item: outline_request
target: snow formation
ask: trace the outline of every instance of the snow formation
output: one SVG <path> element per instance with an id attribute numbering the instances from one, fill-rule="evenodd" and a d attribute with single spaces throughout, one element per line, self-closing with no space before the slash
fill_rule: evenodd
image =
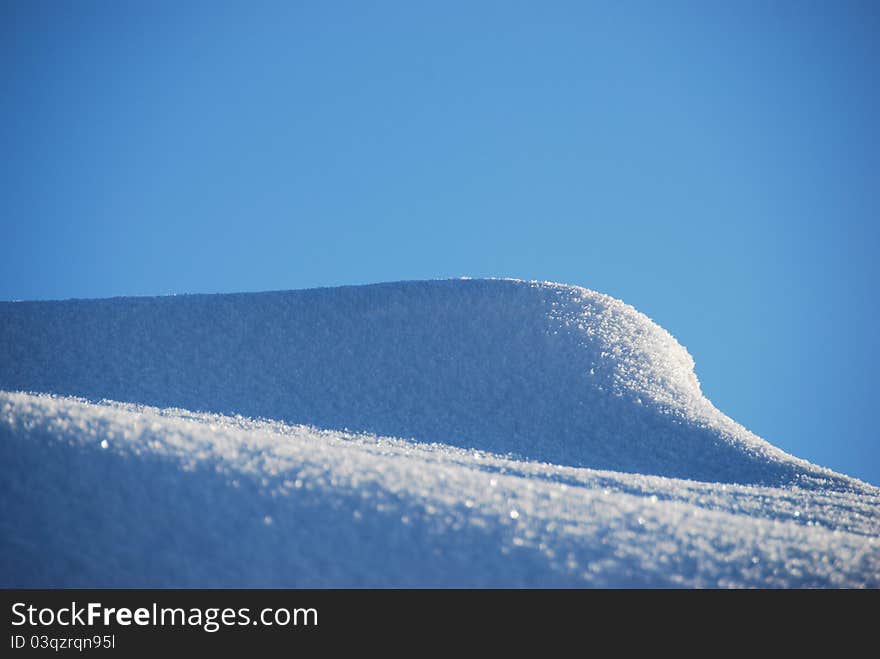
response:
<path id="1" fill-rule="evenodd" d="M 631 306 L 584 288 L 510 280 L 451 280 L 252 294 L 0 303 L 0 449 L 3 458 L 0 586 L 870 586 L 880 586 L 880 489 L 789 456 L 723 415 L 702 395 L 690 355 L 673 337 Z"/>

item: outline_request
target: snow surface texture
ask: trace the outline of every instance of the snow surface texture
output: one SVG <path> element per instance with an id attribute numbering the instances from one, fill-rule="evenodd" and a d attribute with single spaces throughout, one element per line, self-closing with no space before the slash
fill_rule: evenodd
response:
<path id="1" fill-rule="evenodd" d="M 627 304 L 583 288 L 512 280 L 453 280 L 269 293 L 0 304 L 0 496 L 0 586 L 232 586 L 880 586 L 880 489 L 787 455 L 719 413 L 701 393 L 690 356 L 669 334 Z"/>

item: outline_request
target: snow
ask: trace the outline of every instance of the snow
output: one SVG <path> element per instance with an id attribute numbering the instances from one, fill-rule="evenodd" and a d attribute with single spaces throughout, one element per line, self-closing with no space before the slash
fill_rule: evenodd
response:
<path id="1" fill-rule="evenodd" d="M 785 454 L 719 412 L 701 393 L 691 357 L 674 338 L 635 309 L 613 298 L 578 287 L 512 280 L 451 280 L 251 294 L 0 303 L 1 585 L 30 587 L 657 586 L 879 587 L 880 576 L 880 489 Z"/>

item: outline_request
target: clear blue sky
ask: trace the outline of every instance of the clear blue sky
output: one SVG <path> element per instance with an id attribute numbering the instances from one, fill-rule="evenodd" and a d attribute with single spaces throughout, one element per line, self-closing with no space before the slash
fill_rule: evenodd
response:
<path id="1" fill-rule="evenodd" d="M 880 369 L 878 280 L 880 276 L 880 4 L 873 2 L 392 2 L 0 2 L 0 300 L 267 290 L 457 276 L 517 276 L 583 285 L 625 299 L 669 329 L 693 354 L 704 390 L 721 409 L 770 441 L 807 459 L 880 484 L 880 455 L 875 378 Z"/>

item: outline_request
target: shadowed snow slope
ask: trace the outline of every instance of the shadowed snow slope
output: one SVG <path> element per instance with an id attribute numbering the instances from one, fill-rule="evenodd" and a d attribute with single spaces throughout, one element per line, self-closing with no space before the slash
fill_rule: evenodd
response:
<path id="1" fill-rule="evenodd" d="M 455 280 L 267 293 L 0 304 L 0 586 L 159 587 L 444 586 L 880 586 L 880 489 L 785 454 L 720 413 L 702 396 L 689 354 L 664 330 L 621 301 L 578 287 L 508 280 Z"/>
<path id="2" fill-rule="evenodd" d="M 867 586 L 880 587 L 880 494 L 714 484 L 536 463 L 446 446 L 331 432 L 267 421 L 14 393 L 0 393 L 0 493 L 4 504 L 0 525 L 0 586 L 161 587 L 486 586 Z"/>
<path id="3" fill-rule="evenodd" d="M 633 308 L 612 298 L 578 287 L 507 280 L 451 280 L 252 294 L 0 303 L 0 389 L 46 392 L 256 417 L 454 445 L 562 464 L 713 481 L 771 484 L 825 480 L 824 485 L 847 488 L 852 482 L 781 452 L 721 414 L 702 396 L 689 354 L 668 333 Z"/>

